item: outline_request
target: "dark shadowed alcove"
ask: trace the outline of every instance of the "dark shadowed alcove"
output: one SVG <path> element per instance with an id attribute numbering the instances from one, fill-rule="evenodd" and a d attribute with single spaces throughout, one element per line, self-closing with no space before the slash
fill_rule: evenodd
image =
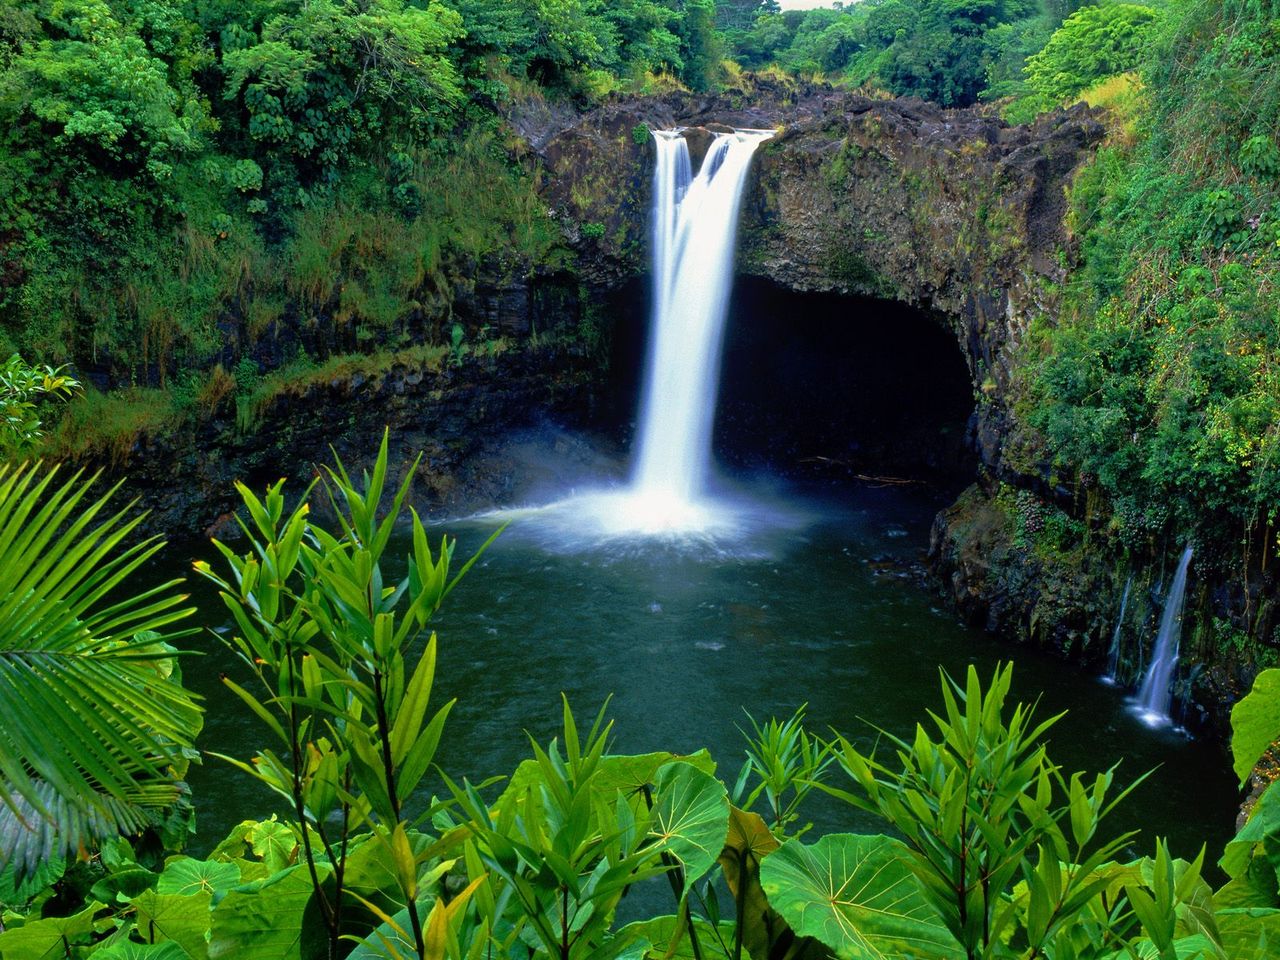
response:
<path id="1" fill-rule="evenodd" d="M 898 302 L 858 296 L 798 292 L 761 278 L 741 277 L 736 282 L 725 336 L 714 439 L 717 461 L 732 470 L 766 470 L 789 476 L 830 478 L 891 477 L 962 486 L 973 479 L 977 463 L 968 434 L 975 403 L 971 377 L 956 339 L 944 319 Z M 608 403 L 627 433 L 634 424 L 649 324 L 647 279 L 632 282 L 608 306 L 615 319 Z"/>

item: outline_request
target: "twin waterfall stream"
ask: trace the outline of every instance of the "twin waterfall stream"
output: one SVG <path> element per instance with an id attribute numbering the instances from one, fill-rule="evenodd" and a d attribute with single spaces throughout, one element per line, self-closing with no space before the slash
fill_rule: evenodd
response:
<path id="1" fill-rule="evenodd" d="M 787 525 L 787 513 L 745 499 L 711 495 L 711 436 L 715 416 L 723 337 L 733 279 L 738 217 L 751 159 L 759 145 L 774 135 L 772 130 L 745 130 L 716 134 L 694 176 L 688 142 L 679 130 L 653 132 L 656 156 L 652 213 L 653 297 L 650 337 L 632 473 L 626 486 L 580 494 L 535 510 L 502 511 L 504 515 L 529 517 L 545 530 L 554 531 L 558 544 L 589 546 L 620 540 L 634 543 L 658 540 L 725 550 L 741 542 L 749 527 Z"/>
<path id="2" fill-rule="evenodd" d="M 768 130 L 718 134 L 693 179 L 687 140 L 677 132 L 656 132 L 657 162 L 654 181 L 653 236 L 654 259 L 653 342 L 648 358 L 632 487 L 635 519 L 642 531 L 661 532 L 703 527 L 712 516 L 706 498 L 721 349 L 733 273 L 737 220 L 748 167 L 758 145 L 773 135 Z"/>

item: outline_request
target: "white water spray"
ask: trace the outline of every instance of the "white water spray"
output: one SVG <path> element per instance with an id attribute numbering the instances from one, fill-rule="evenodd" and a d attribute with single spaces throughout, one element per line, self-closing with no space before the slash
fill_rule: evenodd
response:
<path id="1" fill-rule="evenodd" d="M 1150 666 L 1138 692 L 1138 709 L 1143 721 L 1154 727 L 1171 723 L 1169 712 L 1172 700 L 1171 685 L 1179 659 L 1183 604 L 1188 571 L 1192 555 L 1192 548 L 1189 544 L 1183 552 L 1166 600 Z"/>

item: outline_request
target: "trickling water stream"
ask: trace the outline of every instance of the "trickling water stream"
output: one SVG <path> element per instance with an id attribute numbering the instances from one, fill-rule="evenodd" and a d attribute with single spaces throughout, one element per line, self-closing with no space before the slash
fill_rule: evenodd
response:
<path id="1" fill-rule="evenodd" d="M 1122 596 L 1122 600 L 1113 632 L 1112 642 L 1109 653 L 1107 672 L 1103 679 L 1107 682 L 1113 684 L 1118 683 L 1118 677 L 1121 637 L 1130 594 L 1133 581 L 1133 576 L 1131 572 L 1126 581 Z"/>
<path id="2" fill-rule="evenodd" d="M 1151 664 L 1138 692 L 1138 707 L 1141 718 L 1149 725 L 1158 726 L 1172 723 L 1169 713 L 1172 700 L 1171 686 L 1179 658 L 1183 603 L 1188 571 L 1193 551 L 1189 544 L 1184 550 L 1168 593 L 1154 647 Z"/>

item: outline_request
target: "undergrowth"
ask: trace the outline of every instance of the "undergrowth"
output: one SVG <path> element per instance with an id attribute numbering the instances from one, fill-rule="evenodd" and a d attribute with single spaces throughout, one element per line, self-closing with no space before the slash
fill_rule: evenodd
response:
<path id="1" fill-rule="evenodd" d="M 1143 82 L 1145 91 L 1131 137 L 1115 138 L 1074 182 L 1070 223 L 1080 238 L 1083 262 L 1067 284 L 1064 309 L 1055 324 L 1040 321 L 1019 412 L 1045 436 L 1058 476 L 1087 490 L 1098 484 L 1127 522 L 1177 540 L 1195 537 L 1218 551 L 1197 561 L 1227 570 L 1267 569 L 1274 561 L 1280 512 L 1280 213 L 1280 5 L 1270 0 L 1200 0 L 1170 19 Z M 1116 90 L 1096 94 L 1135 104 L 1115 79 Z"/>

